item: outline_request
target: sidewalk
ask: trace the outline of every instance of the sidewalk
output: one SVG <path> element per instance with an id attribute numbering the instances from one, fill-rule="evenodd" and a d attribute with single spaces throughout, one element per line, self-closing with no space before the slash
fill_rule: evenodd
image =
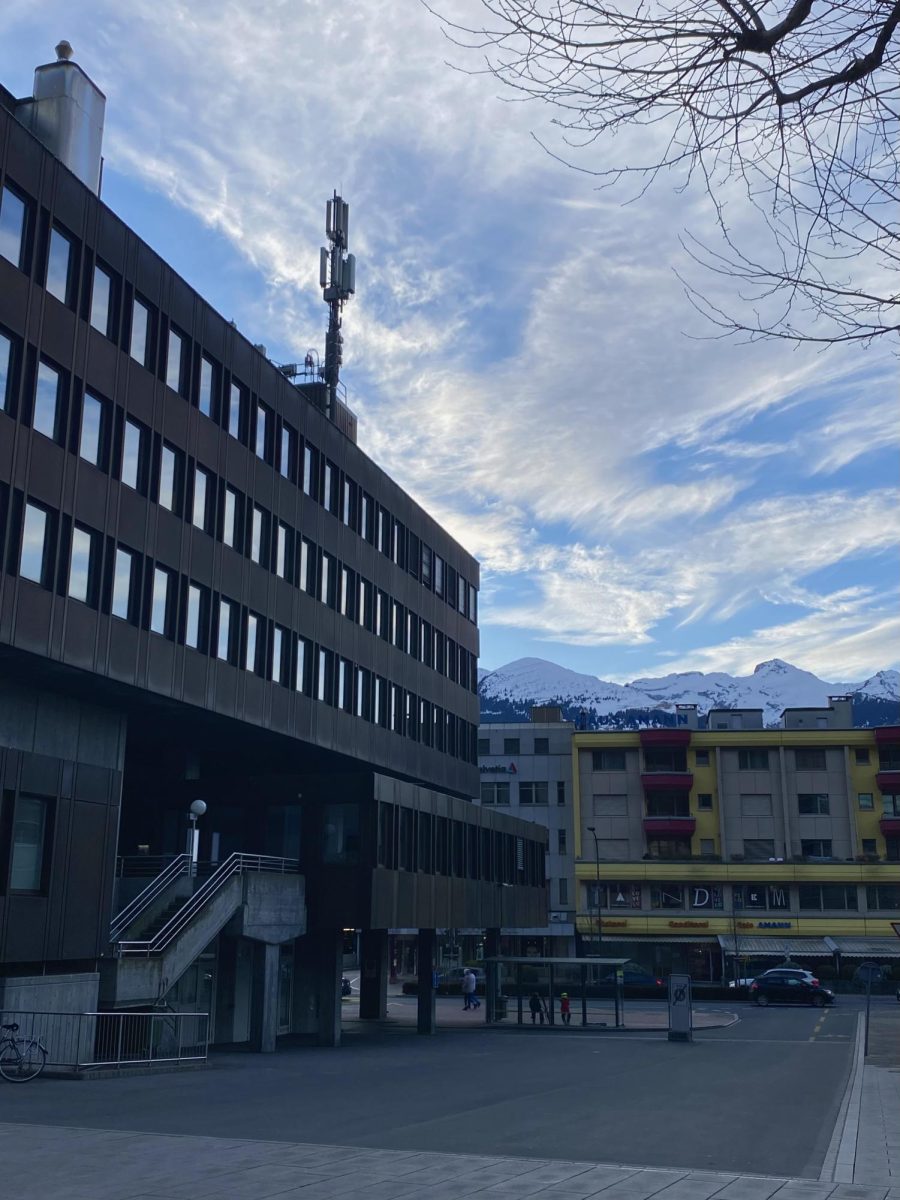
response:
<path id="1" fill-rule="evenodd" d="M 323 1200 L 333 1197 L 343 1200 L 457 1200 L 462 1195 L 549 1200 L 757 1200 L 900 1200 L 900 1188 L 677 1170 L 643 1169 L 612 1164 L 375 1150 L 332 1146 L 124 1132 L 35 1125 L 0 1124 L 0 1156 L 4 1194 L 22 1200 L 208 1200 Z"/>

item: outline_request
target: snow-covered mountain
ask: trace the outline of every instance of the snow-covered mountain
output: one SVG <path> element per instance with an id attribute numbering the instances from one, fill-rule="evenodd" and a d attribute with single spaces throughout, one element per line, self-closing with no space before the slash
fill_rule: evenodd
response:
<path id="1" fill-rule="evenodd" d="M 853 694 L 856 724 L 884 724 L 900 721 L 900 671 L 882 670 L 863 682 L 831 683 L 777 658 L 758 664 L 750 676 L 733 676 L 723 672 L 684 672 L 656 678 L 640 678 L 622 686 L 536 658 L 522 658 L 493 671 L 479 670 L 479 687 L 483 720 L 523 719 L 533 704 L 561 704 L 570 720 L 584 710 L 590 727 L 665 724 L 673 718 L 676 704 L 696 704 L 702 715 L 712 708 L 763 708 L 765 724 L 776 725 L 784 708 L 826 706 L 830 695 Z"/>

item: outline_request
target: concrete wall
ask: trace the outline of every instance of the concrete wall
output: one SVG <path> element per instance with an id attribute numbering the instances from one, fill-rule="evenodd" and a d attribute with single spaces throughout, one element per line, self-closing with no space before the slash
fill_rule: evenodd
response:
<path id="1" fill-rule="evenodd" d="M 69 975 L 45 975 L 0 979 L 0 1005 L 5 1012 L 83 1013 L 96 1011 L 99 985 L 99 973 L 89 972 Z"/>

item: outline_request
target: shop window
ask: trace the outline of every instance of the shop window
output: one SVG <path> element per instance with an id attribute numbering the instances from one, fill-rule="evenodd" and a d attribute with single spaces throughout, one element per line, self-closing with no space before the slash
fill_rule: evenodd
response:
<path id="1" fill-rule="evenodd" d="M 0 254 L 21 270 L 24 264 L 27 226 L 27 204 L 7 185 L 0 189 Z"/>
<path id="2" fill-rule="evenodd" d="M 679 884 L 660 884 L 651 886 L 650 893 L 650 909 L 672 909 L 679 910 L 684 908 L 684 887 Z"/>
<path id="3" fill-rule="evenodd" d="M 686 888 L 689 905 L 691 909 L 700 910 L 722 910 L 723 904 L 722 887 L 715 885 L 692 885 Z"/>
<path id="4" fill-rule="evenodd" d="M 9 888 L 13 892 L 41 893 L 49 873 L 47 869 L 50 855 L 50 843 L 52 799 L 30 795 L 20 795 L 15 803 L 11 844 Z"/>
<path id="5" fill-rule="evenodd" d="M 900 884 L 889 884 L 868 886 L 866 890 L 867 896 L 867 908 L 871 911 L 886 911 L 896 913 L 900 908 Z"/>
<path id="6" fill-rule="evenodd" d="M 759 885 L 746 884 L 733 886 L 732 891 L 734 909 L 768 910 L 781 911 L 789 909 L 790 905 L 790 896 L 787 888 L 776 885 Z"/>

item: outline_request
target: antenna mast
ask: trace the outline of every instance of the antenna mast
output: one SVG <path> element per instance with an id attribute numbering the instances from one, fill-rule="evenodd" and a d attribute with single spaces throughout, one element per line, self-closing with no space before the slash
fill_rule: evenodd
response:
<path id="1" fill-rule="evenodd" d="M 326 205 L 326 235 L 329 245 L 320 249 L 320 284 L 325 302 L 329 308 L 329 322 L 326 337 L 325 363 L 319 372 L 327 387 L 329 409 L 332 409 L 336 396 L 342 357 L 341 315 L 344 304 L 355 291 L 355 255 L 347 254 L 349 222 L 349 205 L 335 192 Z"/>

